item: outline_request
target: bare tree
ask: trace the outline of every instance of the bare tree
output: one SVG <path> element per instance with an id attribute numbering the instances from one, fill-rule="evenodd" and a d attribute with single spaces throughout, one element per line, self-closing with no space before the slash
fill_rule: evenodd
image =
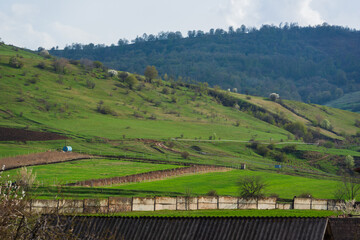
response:
<path id="1" fill-rule="evenodd" d="M 10 239 L 75 239 L 70 228 L 65 229 L 64 226 L 50 222 L 40 214 L 36 213 L 30 211 L 29 207 L 31 203 L 31 199 L 26 196 L 26 192 L 22 186 L 18 185 L 10 179 L 10 176 L 4 176 L 5 165 L 0 170 L 0 238 L 5 240 Z M 59 216 L 57 211 L 52 212 L 54 218 Z M 29 178 L 32 179 L 31 175 Z"/>

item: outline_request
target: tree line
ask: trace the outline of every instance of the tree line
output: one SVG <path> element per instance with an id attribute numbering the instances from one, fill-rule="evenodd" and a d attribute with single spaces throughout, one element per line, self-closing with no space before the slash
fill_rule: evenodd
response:
<path id="1" fill-rule="evenodd" d="M 117 43 L 110 46 L 89 44 L 85 45 L 77 43 L 67 47 L 63 50 L 51 49 L 50 54 L 75 59 L 85 58 L 102 61 L 106 66 L 116 69 L 132 72 L 142 72 L 145 66 L 150 65 L 155 66 L 162 76 L 166 73 L 173 78 L 188 78 L 202 82 L 208 82 L 211 86 L 218 85 L 225 89 L 230 88 L 237 88 L 239 93 L 247 93 L 253 95 L 267 96 L 272 92 L 278 92 L 282 98 L 322 104 L 338 98 L 349 92 L 360 91 L 360 32 L 352 29 L 325 24 L 313 27 L 301 27 L 295 24 L 285 24 L 280 26 L 264 25 L 259 29 L 242 26 L 236 29 L 230 27 L 227 31 L 222 29 L 211 29 L 207 32 L 193 30 L 188 32 L 187 37 L 183 37 L 180 32 L 162 32 L 157 35 L 144 34 L 131 41 L 120 39 Z"/>

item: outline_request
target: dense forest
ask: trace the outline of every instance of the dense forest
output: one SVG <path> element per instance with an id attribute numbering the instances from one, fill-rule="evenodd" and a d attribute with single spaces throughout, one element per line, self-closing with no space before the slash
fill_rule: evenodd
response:
<path id="1" fill-rule="evenodd" d="M 267 96 L 272 92 L 279 93 L 282 98 L 291 99 L 323 104 L 341 97 L 347 93 L 360 91 L 360 31 L 342 27 L 325 24 L 314 27 L 301 27 L 295 24 L 286 24 L 282 26 L 263 25 L 260 29 L 241 27 L 235 30 L 231 27 L 226 31 L 222 29 L 212 29 L 208 32 L 198 31 L 189 31 L 187 36 L 183 37 L 180 32 L 162 32 L 155 36 L 144 34 L 130 42 L 125 39 L 120 39 L 117 43 L 110 46 L 89 44 L 85 45 L 77 43 L 60 50 L 56 48 L 50 49 L 51 54 L 72 59 L 88 59 L 101 61 L 110 68 L 132 72 L 143 73 L 146 65 L 154 65 L 162 76 L 170 79 L 188 81 L 194 80 L 204 82 L 208 82 L 211 86 L 218 85 L 225 89 L 232 89 L 236 88 L 238 92 L 263 96 Z"/>

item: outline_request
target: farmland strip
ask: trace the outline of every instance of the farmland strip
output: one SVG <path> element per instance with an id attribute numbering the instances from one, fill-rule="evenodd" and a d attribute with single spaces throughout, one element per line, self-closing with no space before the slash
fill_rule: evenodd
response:
<path id="1" fill-rule="evenodd" d="M 115 184 L 123 184 L 127 183 L 136 182 L 159 180 L 166 178 L 171 177 L 187 174 L 205 173 L 212 172 L 221 172 L 230 171 L 230 168 L 214 166 L 206 165 L 201 166 L 198 165 L 194 166 L 180 168 L 161 170 L 125 176 L 99 179 L 95 179 L 83 181 L 81 181 L 74 183 L 66 184 L 69 186 L 86 186 L 90 187 L 97 186 L 103 186 Z"/>

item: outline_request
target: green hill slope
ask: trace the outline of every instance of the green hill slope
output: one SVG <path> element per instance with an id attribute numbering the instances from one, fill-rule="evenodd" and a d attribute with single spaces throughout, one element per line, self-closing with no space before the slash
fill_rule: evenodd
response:
<path id="1" fill-rule="evenodd" d="M 327 108 L 321 112 L 321 107 L 292 101 L 273 102 L 265 98 L 249 96 L 210 88 L 200 83 L 193 84 L 155 79 L 150 81 L 139 75 L 121 72 L 113 77 L 100 62 L 90 63 L 57 59 L 47 55 L 43 56 L 6 45 L 0 45 L 0 126 L 22 128 L 33 130 L 55 132 L 72 138 L 66 141 L 73 146 L 74 151 L 78 151 L 97 154 L 176 162 L 183 164 L 193 163 L 238 166 L 242 163 L 246 163 L 254 169 L 263 170 L 274 170 L 273 166 L 281 162 L 292 173 L 296 167 L 297 174 L 336 174 L 345 167 L 342 156 L 350 154 L 358 157 L 356 146 L 349 150 L 327 150 L 323 148 L 305 145 L 293 151 L 282 150 L 285 142 L 303 144 L 302 139 L 312 143 L 322 139 L 329 140 L 343 140 L 343 131 L 348 135 L 356 134 L 358 128 L 352 124 L 359 114 Z M 45 151 L 49 149 L 60 149 L 64 144 L 63 140 L 38 142 L 18 142 L 10 141 L 1 143 L 0 156 L 12 156 L 34 151 Z M 317 112 L 331 123 L 332 129 L 320 128 L 313 122 Z M 19 68 L 13 67 L 9 63 L 13 56 L 24 65 Z M 309 159 L 305 153 L 319 151 L 318 159 Z M 134 86 L 130 87 L 126 76 L 132 76 L 136 78 Z M 249 142 L 259 141 L 263 144 L 249 146 Z M 165 143 L 170 149 L 155 144 L 160 142 Z M 278 145 L 267 147 L 271 142 Z M 189 157 L 182 155 L 186 151 Z"/>
<path id="2" fill-rule="evenodd" d="M 294 24 L 280 27 L 265 25 L 258 29 L 246 28 L 234 29 L 227 31 L 219 29 L 205 33 L 201 31 L 196 32 L 190 31 L 188 37 L 183 37 L 178 33 L 167 33 L 161 32 L 157 37 L 145 35 L 134 40 L 134 44 L 125 44 L 121 40 L 118 46 L 89 45 L 75 44 L 66 47 L 63 51 L 52 49 L 51 53 L 55 55 L 75 59 L 87 58 L 104 62 L 108 66 L 126 71 L 142 73 L 147 65 L 155 65 L 162 75 L 166 73 L 174 78 L 182 77 L 184 79 L 189 78 L 208 83 L 213 86 L 218 85 L 225 89 L 231 88 L 237 88 L 239 92 L 262 96 L 267 96 L 272 92 L 277 92 L 285 99 L 322 104 L 338 98 L 347 93 L 360 90 L 359 74 L 360 64 L 359 60 L 360 54 L 359 42 L 360 32 L 342 27 L 325 25 L 313 27 L 300 27 Z"/>
<path id="3" fill-rule="evenodd" d="M 350 111 L 356 112 L 360 112 L 360 91 L 356 91 L 358 92 L 354 92 L 346 94 L 340 98 L 329 102 L 326 105 L 331 107 L 343 109 Z"/>

